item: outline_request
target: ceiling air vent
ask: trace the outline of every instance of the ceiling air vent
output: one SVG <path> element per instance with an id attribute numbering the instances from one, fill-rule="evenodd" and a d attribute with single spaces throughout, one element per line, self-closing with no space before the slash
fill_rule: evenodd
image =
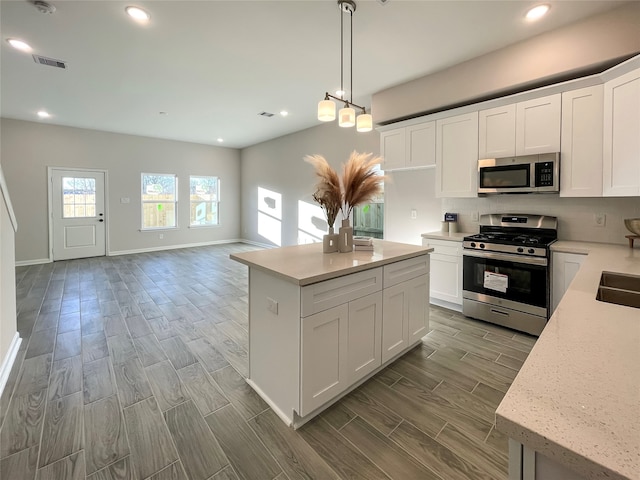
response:
<path id="1" fill-rule="evenodd" d="M 63 61 L 34 54 L 33 57 L 35 62 L 42 65 L 46 65 L 59 68 L 66 69 L 67 67 L 66 63 Z"/>
<path id="2" fill-rule="evenodd" d="M 268 113 L 270 112 L 262 111 L 264 112 L 260 112 L 258 115 L 266 117 L 272 117 L 275 115 L 272 113 Z"/>

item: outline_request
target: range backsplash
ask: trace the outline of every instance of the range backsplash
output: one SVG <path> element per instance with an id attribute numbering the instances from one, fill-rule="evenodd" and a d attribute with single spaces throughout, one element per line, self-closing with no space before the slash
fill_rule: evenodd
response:
<path id="1" fill-rule="evenodd" d="M 568 240 L 626 244 L 625 235 L 630 234 L 625 228 L 623 219 L 640 217 L 640 197 L 582 198 L 565 198 L 555 194 L 524 194 L 520 195 L 499 195 L 476 198 L 450 198 L 442 199 L 442 215 L 446 212 L 457 212 L 460 231 L 477 232 L 479 228 L 478 222 L 473 220 L 473 213 L 525 213 L 551 215 L 558 217 L 558 236 L 560 240 Z M 605 227 L 595 226 L 594 214 L 606 214 Z"/>

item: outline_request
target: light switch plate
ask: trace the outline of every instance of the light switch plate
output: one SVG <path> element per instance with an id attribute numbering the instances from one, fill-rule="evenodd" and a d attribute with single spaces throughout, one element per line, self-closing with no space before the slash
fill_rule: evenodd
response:
<path id="1" fill-rule="evenodd" d="M 276 315 L 278 315 L 278 302 L 275 300 L 269 297 L 267 297 L 267 308 L 268 310 Z"/>

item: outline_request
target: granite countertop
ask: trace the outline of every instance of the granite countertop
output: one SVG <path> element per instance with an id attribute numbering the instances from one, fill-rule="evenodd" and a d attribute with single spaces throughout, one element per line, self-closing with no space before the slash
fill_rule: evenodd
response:
<path id="1" fill-rule="evenodd" d="M 374 251 L 355 251 L 347 253 L 337 253 L 323 254 L 321 243 L 317 243 L 254 251 L 232 254 L 230 258 L 246 265 L 269 273 L 301 286 L 307 285 L 403 260 L 431 253 L 434 249 L 427 247 L 373 239 Z"/>
<path id="2" fill-rule="evenodd" d="M 450 234 L 448 232 L 436 231 L 434 232 L 423 233 L 421 236 L 426 239 L 443 240 L 462 242 L 465 236 L 473 235 L 473 233 L 467 232 L 461 232 Z"/>
<path id="3" fill-rule="evenodd" d="M 639 479 L 640 474 L 640 309 L 601 302 L 595 299 L 602 270 L 640 275 L 640 249 L 617 245 L 559 241 L 553 244 L 552 251 L 584 254 L 588 255 L 496 412 L 496 428 L 506 435 L 590 479 Z"/>

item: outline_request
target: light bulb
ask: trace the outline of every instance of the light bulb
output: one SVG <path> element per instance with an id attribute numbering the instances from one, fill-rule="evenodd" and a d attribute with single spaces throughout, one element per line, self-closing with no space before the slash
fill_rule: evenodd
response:
<path id="1" fill-rule="evenodd" d="M 353 127 L 355 124 L 355 109 L 344 106 L 346 107 L 339 110 L 339 127 Z"/>
<path id="2" fill-rule="evenodd" d="M 358 132 L 368 132 L 372 130 L 372 118 L 371 114 L 362 113 L 364 114 L 358 115 L 356 120 L 357 122 L 357 126 L 356 128 Z"/>
<path id="3" fill-rule="evenodd" d="M 318 120 L 325 122 L 332 121 L 335 119 L 336 113 L 336 107 L 335 103 L 331 100 L 323 100 L 318 103 Z"/>

